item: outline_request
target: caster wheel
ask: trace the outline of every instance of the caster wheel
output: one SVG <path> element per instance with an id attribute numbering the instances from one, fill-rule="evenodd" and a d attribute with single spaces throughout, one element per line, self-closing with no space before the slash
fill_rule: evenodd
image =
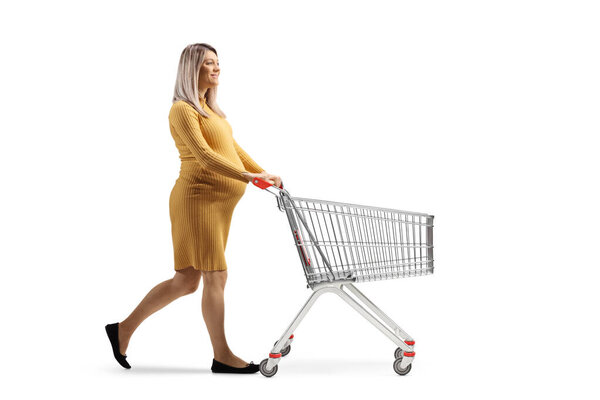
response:
<path id="1" fill-rule="evenodd" d="M 394 355 L 395 359 L 402 358 L 403 356 L 403 350 L 399 347 L 395 350 Z"/>
<path id="2" fill-rule="evenodd" d="M 289 345 L 287 346 L 281 350 L 281 356 L 284 357 L 290 353 L 291 349 L 291 345 Z M 274 344 L 275 345 L 277 342 L 274 343 Z"/>
<path id="3" fill-rule="evenodd" d="M 400 375 L 405 375 L 409 373 L 411 369 L 412 365 L 413 364 L 409 364 L 406 368 L 402 369 L 400 366 L 401 362 L 402 362 L 402 358 L 399 358 L 395 360 L 393 366 L 395 372 Z"/>
<path id="4" fill-rule="evenodd" d="M 269 359 L 265 359 L 260 363 L 259 368 L 259 370 L 263 376 L 267 377 L 271 377 L 275 375 L 276 374 L 278 370 L 278 366 L 276 364 L 271 370 L 267 370 L 266 367 L 268 360 Z"/>

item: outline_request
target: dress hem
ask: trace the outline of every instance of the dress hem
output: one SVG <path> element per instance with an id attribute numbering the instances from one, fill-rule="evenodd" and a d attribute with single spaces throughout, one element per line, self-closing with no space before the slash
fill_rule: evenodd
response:
<path id="1" fill-rule="evenodd" d="M 175 266 L 174 268 L 176 272 L 177 271 L 182 270 L 186 268 L 191 267 L 195 269 L 196 270 L 208 272 L 213 271 L 223 271 L 227 270 L 227 267 L 221 268 L 216 267 L 210 268 L 202 268 L 202 267 L 188 264 L 188 265 L 180 267 Z"/>

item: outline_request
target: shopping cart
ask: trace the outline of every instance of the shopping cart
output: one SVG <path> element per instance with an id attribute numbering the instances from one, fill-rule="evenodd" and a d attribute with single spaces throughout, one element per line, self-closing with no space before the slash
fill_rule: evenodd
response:
<path id="1" fill-rule="evenodd" d="M 400 375 L 405 375 L 410 371 L 415 355 L 414 349 L 415 341 L 354 286 L 352 282 L 360 282 L 427 275 L 433 273 L 433 215 L 312 199 L 291 197 L 287 190 L 275 186 L 259 178 L 253 178 L 253 184 L 276 195 L 279 210 L 286 213 L 308 286 L 314 291 L 292 322 L 272 348 L 268 358 L 260 362 L 260 372 L 268 378 L 277 374 L 279 361 L 290 352 L 295 330 L 319 296 L 328 292 L 336 294 L 340 297 L 398 346 L 394 354 L 393 370 Z"/>

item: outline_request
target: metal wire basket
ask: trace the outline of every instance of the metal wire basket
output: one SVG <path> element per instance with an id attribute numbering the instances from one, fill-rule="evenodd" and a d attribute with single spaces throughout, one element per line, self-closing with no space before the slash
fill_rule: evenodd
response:
<path id="1" fill-rule="evenodd" d="M 286 212 L 308 284 L 312 286 L 317 283 L 342 279 L 349 279 L 358 282 L 419 276 L 433 273 L 433 216 L 427 214 L 337 202 L 312 199 L 291 197 L 285 190 L 278 198 L 281 210 Z"/>

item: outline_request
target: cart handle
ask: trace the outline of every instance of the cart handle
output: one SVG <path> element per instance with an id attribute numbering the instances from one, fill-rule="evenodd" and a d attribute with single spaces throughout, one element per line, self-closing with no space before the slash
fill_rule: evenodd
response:
<path id="1" fill-rule="evenodd" d="M 278 189 L 283 189 L 283 182 L 281 182 L 281 186 L 279 188 L 260 178 L 258 178 L 256 177 L 252 179 L 252 183 L 256 186 L 263 190 L 268 188 L 272 186 Z"/>

